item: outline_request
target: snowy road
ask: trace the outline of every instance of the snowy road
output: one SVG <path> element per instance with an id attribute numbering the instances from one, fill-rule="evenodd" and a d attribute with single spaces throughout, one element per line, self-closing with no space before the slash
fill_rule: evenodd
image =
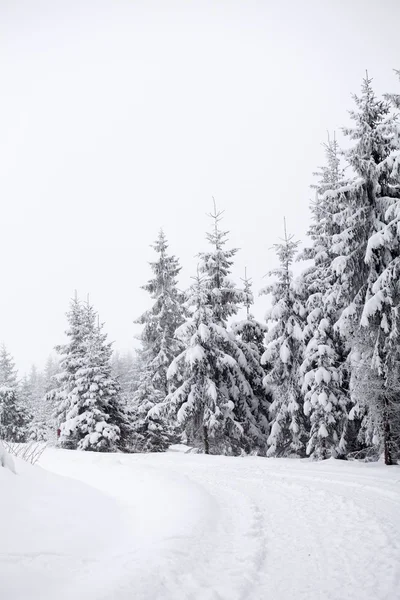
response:
<path id="1" fill-rule="evenodd" d="M 38 564 L 30 594 L 26 597 L 12 578 L 6 600 L 32 600 L 50 598 L 57 586 L 57 600 L 80 598 L 93 600 L 400 600 L 400 468 L 329 461 L 319 463 L 253 458 L 232 458 L 173 453 L 154 455 L 103 455 L 62 451 L 47 451 L 40 462 L 45 469 L 85 482 L 101 493 L 82 485 L 80 493 L 84 507 L 82 514 L 75 509 L 75 545 L 62 560 L 53 554 L 63 555 L 63 531 L 51 542 L 54 547 Z M 70 524 L 68 493 L 73 481 L 53 477 L 63 488 L 64 505 L 60 506 Z M 31 565 L 31 558 L 22 556 L 18 567 L 26 573 L 26 561 Z M 62 585 L 57 585 L 57 570 L 63 568 Z M 93 529 L 93 545 L 88 538 L 88 527 Z M 36 589 L 42 576 L 41 590 Z"/>

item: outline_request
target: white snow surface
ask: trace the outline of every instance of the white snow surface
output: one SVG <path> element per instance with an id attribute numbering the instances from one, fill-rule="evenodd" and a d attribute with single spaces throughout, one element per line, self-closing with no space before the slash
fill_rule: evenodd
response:
<path id="1" fill-rule="evenodd" d="M 400 467 L 329 460 L 317 463 L 305 460 L 210 456 L 181 452 L 174 446 L 175 452 L 141 455 L 102 454 L 47 449 L 40 460 L 42 469 L 16 461 L 17 474 L 0 468 L 0 511 L 1 516 L 0 561 L 1 598 L 5 600 L 134 600 L 399 600 L 400 585 Z"/>
<path id="2" fill-rule="evenodd" d="M 14 460 L 10 454 L 6 451 L 2 442 L 0 440 L 0 467 L 6 468 L 10 470 L 11 472 L 15 473 L 15 467 Z"/>

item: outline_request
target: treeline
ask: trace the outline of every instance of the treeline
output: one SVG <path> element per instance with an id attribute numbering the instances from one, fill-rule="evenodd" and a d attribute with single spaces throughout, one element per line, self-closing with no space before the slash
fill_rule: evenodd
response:
<path id="1" fill-rule="evenodd" d="M 178 287 L 179 261 L 169 253 L 166 238 L 161 231 L 153 247 L 157 258 L 151 265 L 152 277 L 144 287 L 153 303 L 137 322 L 143 325 L 140 350 L 133 357 L 115 358 L 92 305 L 73 299 L 68 316 L 68 343 L 57 348 L 60 360 L 52 389 L 43 389 L 40 414 L 50 415 L 59 430 L 59 445 L 88 450 L 163 451 L 173 442 L 182 441 L 200 448 L 206 453 L 255 454 L 266 456 L 310 456 L 317 459 L 354 457 L 376 459 L 383 454 L 387 465 L 395 463 L 400 454 L 400 129 L 396 109 L 400 109 L 400 93 L 377 98 L 367 75 L 350 116 L 353 125 L 342 130 L 351 142 L 351 148 L 342 152 L 335 137 L 325 144 L 326 163 L 317 171 L 308 246 L 299 254 L 297 241 L 284 230 L 283 238 L 276 244 L 277 268 L 270 273 L 270 284 L 261 292 L 271 296 L 266 323 L 259 323 L 250 312 L 253 301 L 251 282 L 246 276 L 239 287 L 230 278 L 236 250 L 227 248 L 228 235 L 221 226 L 222 213 L 214 206 L 208 238 L 209 250 L 199 254 L 198 268 L 189 291 L 181 292 Z M 307 268 L 295 279 L 291 269 L 295 260 L 307 261 Z M 4 380 L 0 395 L 3 416 L 11 387 Z M 247 312 L 244 319 L 236 320 L 241 308 Z"/>

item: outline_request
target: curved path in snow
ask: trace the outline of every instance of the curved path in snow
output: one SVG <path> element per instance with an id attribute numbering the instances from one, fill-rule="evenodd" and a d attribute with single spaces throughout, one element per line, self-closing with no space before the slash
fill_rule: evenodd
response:
<path id="1" fill-rule="evenodd" d="M 91 559 L 83 561 L 78 569 L 75 562 L 69 583 L 57 591 L 57 600 L 76 598 L 93 600 L 400 600 L 400 468 L 331 461 L 319 463 L 283 459 L 235 458 L 173 453 L 146 455 L 106 455 L 50 450 L 42 456 L 41 464 L 45 469 L 80 480 L 102 492 L 113 501 L 103 519 L 116 524 L 109 545 L 100 549 L 93 547 Z M 88 505 L 88 512 L 96 508 Z"/>

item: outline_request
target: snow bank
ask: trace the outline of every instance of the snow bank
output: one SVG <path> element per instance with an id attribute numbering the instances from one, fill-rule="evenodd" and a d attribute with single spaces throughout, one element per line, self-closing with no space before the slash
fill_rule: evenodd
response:
<path id="1" fill-rule="evenodd" d="M 209 535 L 212 540 L 220 509 L 218 503 L 203 487 L 189 478 L 188 473 L 165 467 L 164 457 L 171 456 L 174 462 L 187 459 L 183 453 L 148 454 L 144 455 L 103 454 L 57 450 L 45 451 L 40 461 L 44 467 L 86 482 L 115 499 L 123 525 L 109 542 L 108 551 L 95 558 L 90 570 L 79 573 L 74 582 L 74 594 L 57 594 L 57 600 L 70 600 L 74 598 L 88 600 L 154 600 L 163 599 L 186 600 L 188 597 L 180 579 L 180 572 L 187 573 L 191 570 L 199 539 Z M 104 520 L 109 518 L 105 511 Z"/>
<path id="2" fill-rule="evenodd" d="M 189 446 L 185 444 L 173 444 L 169 446 L 168 451 L 171 452 L 177 452 L 186 454 L 189 453 L 198 453 L 199 451 L 198 449 L 191 446 Z"/>
<path id="3" fill-rule="evenodd" d="M 0 595 L 3 600 L 46 600 L 60 597 L 60 590 L 64 590 L 67 598 L 76 573 L 83 570 L 111 544 L 122 527 L 120 517 L 114 501 L 82 483 L 55 475 L 40 468 L 15 459 L 16 474 L 0 467 L 0 504 L 1 524 L 0 547 L 0 574 L 1 590 Z"/>
<path id="4" fill-rule="evenodd" d="M 0 466 L 8 469 L 12 472 L 15 473 L 15 466 L 14 461 L 12 457 L 5 449 L 1 441 L 0 442 Z"/>
<path id="5" fill-rule="evenodd" d="M 6 600 L 244 600 L 270 598 L 274 600 L 398 600 L 400 575 L 400 467 L 329 460 L 317 463 L 308 460 L 222 457 L 187 453 L 187 447 L 173 448 L 171 452 L 142 455 L 102 454 L 47 449 L 40 462 L 49 471 L 16 462 L 17 475 L 0 468 L 0 509 L 3 516 L 0 543 L 0 598 Z M 50 470 L 68 477 L 56 476 Z"/>

